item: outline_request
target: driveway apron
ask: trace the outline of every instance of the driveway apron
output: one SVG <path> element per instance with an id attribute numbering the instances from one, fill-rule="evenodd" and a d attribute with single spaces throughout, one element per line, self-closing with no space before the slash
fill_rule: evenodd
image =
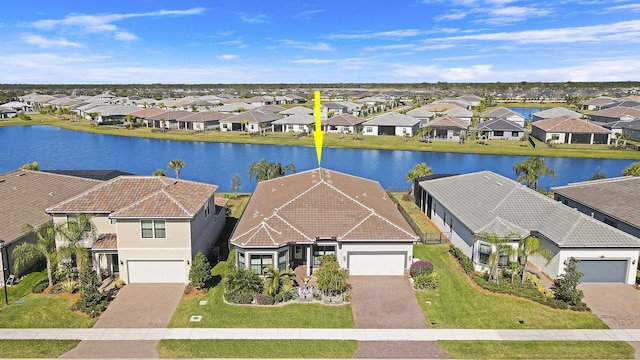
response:
<path id="1" fill-rule="evenodd" d="M 373 329 L 379 328 L 394 329 L 427 329 L 428 325 L 410 284 L 408 278 L 400 276 L 354 276 L 349 278 L 349 283 L 352 288 L 352 296 L 351 303 L 355 326 L 356 328 Z M 441 350 L 435 341 L 361 341 L 357 352 L 354 357 L 361 358 L 450 358 L 448 354 Z"/>
<path id="2" fill-rule="evenodd" d="M 185 284 L 128 284 L 119 291 L 116 297 L 97 321 L 93 328 L 166 328 L 183 294 Z M 156 348 L 158 341 L 95 341 L 81 341 L 77 347 L 61 356 L 63 358 L 159 358 Z"/>

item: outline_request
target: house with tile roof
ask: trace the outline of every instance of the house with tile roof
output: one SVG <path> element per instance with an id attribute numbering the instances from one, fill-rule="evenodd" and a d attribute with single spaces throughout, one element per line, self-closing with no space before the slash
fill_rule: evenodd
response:
<path id="1" fill-rule="evenodd" d="M 523 127 L 515 123 L 502 118 L 496 118 L 479 123 L 477 127 L 477 139 L 502 140 L 521 140 L 524 136 L 525 132 Z"/>
<path id="2" fill-rule="evenodd" d="M 586 110 L 591 111 L 596 110 L 600 110 L 603 106 L 614 103 L 614 102 L 619 101 L 616 99 L 611 97 L 601 96 L 596 98 L 586 100 L 580 103 L 581 107 L 582 110 Z"/>
<path id="3" fill-rule="evenodd" d="M 505 107 L 497 107 L 497 108 L 486 111 L 480 114 L 479 117 L 482 121 L 490 120 L 496 118 L 503 118 L 507 120 L 518 124 L 524 127 L 524 123 L 525 121 L 524 116 L 519 113 Z"/>
<path id="4" fill-rule="evenodd" d="M 103 275 L 117 274 L 127 283 L 189 283 L 188 275 L 192 259 L 200 251 L 207 256 L 217 242 L 226 222 L 225 208 L 226 199 L 215 197 L 216 185 L 165 177 L 143 176 L 121 176 L 99 184 L 83 192 L 47 208 L 46 212 L 52 216 L 55 224 L 63 224 L 76 214 L 87 214 L 91 215 L 92 231 L 85 241 L 85 246 L 91 250 L 94 267 Z M 57 245 L 63 245 L 65 240 L 58 238 Z"/>
<path id="5" fill-rule="evenodd" d="M 554 199 L 568 206 L 620 230 L 640 238 L 640 211 L 637 210 L 640 203 L 640 177 L 628 176 L 622 177 L 610 178 L 569 184 L 565 186 L 552 188 Z"/>
<path id="6" fill-rule="evenodd" d="M 619 107 L 614 107 L 603 109 L 590 113 L 589 116 L 590 121 L 601 123 L 604 123 L 620 121 L 631 121 L 637 118 L 640 118 L 640 109 L 628 107 Z"/>
<path id="7" fill-rule="evenodd" d="M 37 242 L 37 236 L 32 233 L 26 233 L 22 231 L 22 225 L 26 223 L 37 228 L 52 220 L 46 213 L 45 209 L 59 202 L 83 192 L 103 182 L 102 181 L 47 172 L 18 169 L 0 175 L 0 226 L 0 241 L 4 243 L 6 253 L 0 260 L 1 264 L 8 257 L 8 268 L 9 274 L 13 274 L 13 260 L 10 255 L 15 247 L 26 242 L 33 243 Z M 22 272 L 14 275 L 20 276 Z M 23 269 L 27 270 L 29 266 Z"/>
<path id="8" fill-rule="evenodd" d="M 400 136 L 413 136 L 419 128 L 420 124 L 420 120 L 413 117 L 401 114 L 397 112 L 390 112 L 375 117 L 363 123 L 364 129 L 363 134 L 371 136 L 385 135 Z"/>
<path id="9" fill-rule="evenodd" d="M 214 130 L 220 127 L 220 121 L 225 119 L 231 116 L 231 115 L 223 113 L 216 111 L 204 111 L 200 112 L 196 112 L 178 119 L 178 128 L 187 130 L 202 131 Z"/>
<path id="10" fill-rule="evenodd" d="M 306 133 L 312 130 L 308 127 L 313 125 L 315 122 L 315 118 L 313 115 L 303 114 L 296 114 L 279 119 L 272 122 L 272 131 L 277 132 L 302 132 Z"/>
<path id="11" fill-rule="evenodd" d="M 220 127 L 221 131 L 238 131 L 259 132 L 264 129 L 271 128 L 272 122 L 279 119 L 281 119 L 285 116 L 275 113 L 267 113 L 257 110 L 248 111 L 233 115 L 220 121 Z M 244 128 L 246 123 L 246 129 Z"/>
<path id="12" fill-rule="evenodd" d="M 580 260 L 578 267 L 584 275 L 580 282 L 635 283 L 637 261 L 640 254 L 640 239 L 595 219 L 531 189 L 513 180 L 489 171 L 473 173 L 434 179 L 420 182 L 416 196 L 416 203 L 441 230 L 450 233 L 449 240 L 471 258 L 477 271 L 486 271 L 489 257 L 495 248 L 478 238 L 479 233 L 492 233 L 512 239 L 512 246 L 517 247 L 519 241 L 529 236 L 538 238 L 540 245 L 549 250 L 553 257 L 549 263 L 539 257 L 529 258 L 532 263 L 553 279 L 563 273 L 566 260 L 573 258 Z M 499 255 L 503 265 L 515 260 L 505 253 Z"/>
<path id="13" fill-rule="evenodd" d="M 590 144 L 610 144 L 611 136 L 611 131 L 590 122 L 569 116 L 559 117 L 532 122 L 531 136 L 532 136 L 546 143 Z"/>
<path id="14" fill-rule="evenodd" d="M 325 133 L 354 134 L 356 131 L 356 127 L 366 121 L 366 119 L 361 118 L 348 114 L 342 114 L 328 119 L 323 122 L 323 129 Z"/>
<path id="15" fill-rule="evenodd" d="M 438 140 L 459 141 L 465 138 L 467 133 L 467 129 L 469 125 L 466 121 L 450 115 L 443 115 L 428 122 L 427 126 L 432 129 L 430 136 L 431 139 Z"/>
<path id="16" fill-rule="evenodd" d="M 259 182 L 229 241 L 236 249 L 236 262 L 239 267 L 247 267 L 261 275 L 268 265 L 280 269 L 304 267 L 308 277 L 319 265 L 320 255 L 335 254 L 340 266 L 349 270 L 350 275 L 403 275 L 412 262 L 412 245 L 418 238 L 378 182 L 322 168 L 318 168 L 266 181 Z"/>
<path id="17" fill-rule="evenodd" d="M 563 116 L 569 116 L 577 118 L 581 118 L 583 116 L 582 114 L 563 107 L 556 107 L 547 109 L 531 114 L 532 118 L 532 121 L 534 121 L 552 118 Z"/>

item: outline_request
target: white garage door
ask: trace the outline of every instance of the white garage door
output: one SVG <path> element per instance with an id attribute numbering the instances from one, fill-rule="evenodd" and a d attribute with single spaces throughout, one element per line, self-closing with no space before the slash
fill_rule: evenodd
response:
<path id="1" fill-rule="evenodd" d="M 379 275 L 388 276 L 395 275 L 400 276 L 404 275 L 405 263 L 405 254 L 349 254 L 349 271 L 350 275 Z"/>
<path id="2" fill-rule="evenodd" d="M 186 279 L 186 275 L 184 261 L 180 260 L 172 261 L 168 260 L 162 261 L 130 260 L 127 262 L 128 270 L 129 283 L 185 283 Z"/>

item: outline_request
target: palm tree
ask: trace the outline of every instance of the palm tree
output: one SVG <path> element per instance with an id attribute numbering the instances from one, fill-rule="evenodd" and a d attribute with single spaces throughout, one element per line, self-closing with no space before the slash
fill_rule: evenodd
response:
<path id="1" fill-rule="evenodd" d="M 241 124 L 242 126 L 244 131 L 249 132 L 248 126 L 249 122 L 249 120 L 243 119 L 241 120 Z"/>
<path id="2" fill-rule="evenodd" d="M 40 171 L 39 170 L 39 164 L 37 161 L 33 161 L 35 162 L 23 164 L 20 168 L 26 170 Z"/>
<path id="3" fill-rule="evenodd" d="M 423 162 L 424 163 L 419 163 L 415 165 L 414 166 L 406 175 L 405 178 L 408 182 L 412 182 L 416 179 L 422 177 L 431 175 L 433 172 L 431 167 L 427 166 L 427 164 Z"/>
<path id="4" fill-rule="evenodd" d="M 530 157 L 529 159 L 516 163 L 512 166 L 518 177 L 517 182 L 526 183 L 527 187 L 536 190 L 538 189 L 538 180 L 540 176 L 550 175 L 552 182 L 555 178 L 556 174 L 554 170 L 547 167 L 544 161 L 541 157 Z"/>
<path id="5" fill-rule="evenodd" d="M 186 166 L 186 163 L 181 160 L 177 159 L 173 159 L 175 160 L 171 160 L 168 164 L 168 168 L 172 169 L 175 171 L 176 179 L 179 179 L 179 175 L 182 168 Z"/>
<path id="6" fill-rule="evenodd" d="M 490 269 L 489 274 L 489 280 L 496 282 L 494 283 L 499 283 L 499 275 L 500 257 L 506 255 L 510 258 L 516 254 L 517 250 L 512 247 L 510 243 L 513 243 L 515 238 L 519 238 L 519 234 L 508 234 L 507 236 L 501 237 L 495 233 L 490 233 L 482 232 L 474 235 L 474 240 L 481 240 L 489 244 L 491 248 L 491 253 L 489 257 L 488 265 Z"/>
<path id="7" fill-rule="evenodd" d="M 432 131 L 432 129 L 430 126 L 426 126 L 418 129 L 416 133 L 417 136 L 420 136 L 422 141 L 425 141 L 425 137 L 426 138 L 428 142 L 428 140 Z"/>
<path id="8" fill-rule="evenodd" d="M 518 252 L 520 258 L 522 269 L 522 284 L 524 284 L 526 279 L 527 265 L 530 257 L 536 255 L 540 256 L 547 260 L 546 264 L 548 265 L 553 256 L 551 252 L 547 249 L 541 246 L 538 239 L 529 235 L 528 237 L 521 242 Z"/>
<path id="9" fill-rule="evenodd" d="M 153 176 L 167 176 L 167 174 L 166 170 L 162 169 L 156 169 L 153 174 Z"/>
<path id="10" fill-rule="evenodd" d="M 46 261 L 48 282 L 49 287 L 53 285 L 53 267 L 57 261 L 57 252 L 55 242 L 56 235 L 54 224 L 50 221 L 36 228 L 29 224 L 23 224 L 22 227 L 23 232 L 35 232 L 38 238 L 36 244 L 25 242 L 15 247 L 11 254 L 14 259 L 14 273 L 18 274 L 21 267 L 27 264 L 31 261 L 38 258 L 44 257 Z"/>
<path id="11" fill-rule="evenodd" d="M 266 270 L 264 275 L 267 281 L 266 284 L 266 291 L 268 295 L 273 296 L 277 295 L 285 284 L 291 284 L 293 279 L 295 275 L 293 271 L 289 269 L 280 271 L 272 266 L 269 266 Z"/>
<path id="12" fill-rule="evenodd" d="M 74 258 L 77 265 L 78 282 L 81 286 L 83 282 L 83 270 L 88 268 L 89 255 L 88 250 L 93 244 L 94 240 L 95 232 L 90 216 L 85 214 L 75 214 L 68 218 L 67 222 L 56 226 L 56 232 L 61 235 L 62 239 L 64 240 L 64 244 L 58 248 L 58 253 L 61 261 L 65 263 L 68 268 L 72 266 Z"/>
<path id="13" fill-rule="evenodd" d="M 273 179 L 278 177 L 285 176 L 287 171 L 296 172 L 296 168 L 293 164 L 289 164 L 283 167 L 280 162 L 274 162 L 272 163 L 267 161 L 266 158 L 262 158 L 262 159 L 251 164 L 248 173 L 248 177 L 250 181 L 254 176 L 258 182 L 265 180 Z"/>

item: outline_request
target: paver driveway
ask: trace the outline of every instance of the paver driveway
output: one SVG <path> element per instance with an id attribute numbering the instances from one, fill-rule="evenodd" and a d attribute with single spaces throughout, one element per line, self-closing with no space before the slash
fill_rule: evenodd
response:
<path id="1" fill-rule="evenodd" d="M 185 284 L 128 284 L 118 292 L 116 297 L 95 324 L 93 328 L 163 328 L 167 326 L 183 293 Z M 159 358 L 156 348 L 159 341 L 120 341 L 116 343 L 112 341 L 81 341 L 77 347 L 61 356 L 63 358 Z"/>
<path id="2" fill-rule="evenodd" d="M 426 329 L 428 325 L 410 284 L 408 278 L 399 276 L 354 276 L 349 278 L 349 283 L 352 287 L 352 296 L 351 305 L 356 328 L 417 329 Z M 434 341 L 360 341 L 357 353 L 353 357 L 358 358 L 427 358 L 431 359 L 440 358 L 450 358 L 448 354 L 442 351 Z"/>

